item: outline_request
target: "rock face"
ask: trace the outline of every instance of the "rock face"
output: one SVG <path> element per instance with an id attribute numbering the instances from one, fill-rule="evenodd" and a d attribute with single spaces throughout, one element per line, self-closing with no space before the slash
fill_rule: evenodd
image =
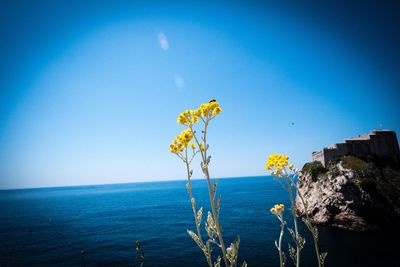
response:
<path id="1" fill-rule="evenodd" d="M 376 163 L 371 159 L 362 159 L 351 156 L 347 156 L 330 163 L 325 169 L 319 162 L 308 163 L 303 167 L 302 174 L 298 180 L 298 184 L 299 190 L 306 202 L 308 214 L 314 223 L 331 225 L 348 229 L 360 231 L 373 230 L 400 229 L 400 170 L 393 167 L 383 167 Z M 299 215 L 304 215 L 304 207 L 300 198 L 296 196 L 296 204 Z"/>

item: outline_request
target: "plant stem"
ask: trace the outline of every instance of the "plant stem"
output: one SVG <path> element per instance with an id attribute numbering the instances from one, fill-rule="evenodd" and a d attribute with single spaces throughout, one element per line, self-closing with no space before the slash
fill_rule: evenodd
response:
<path id="1" fill-rule="evenodd" d="M 304 208 L 304 212 L 307 220 L 310 225 L 311 221 L 308 214 L 307 206 L 303 197 L 294 181 L 292 177 L 290 177 L 290 179 L 294 188 L 295 188 L 296 192 L 300 199 Z M 313 228 L 310 228 L 310 226 L 308 224 L 307 227 L 310 231 L 312 235 L 314 244 L 314 248 L 316 253 L 318 264 L 319 267 L 322 267 L 320 258 L 318 242 L 317 237 L 314 232 Z M 315 227 L 314 225 L 313 227 Z"/>
<path id="2" fill-rule="evenodd" d="M 203 138 L 205 150 L 204 151 L 204 159 L 203 157 L 207 181 L 208 189 L 210 201 L 211 206 L 214 219 L 217 229 L 219 241 L 221 248 L 225 264 L 225 266 L 229 266 L 229 263 L 227 259 L 225 246 L 222 234 L 222 231 L 221 226 L 219 222 L 219 215 L 216 210 L 215 205 L 215 200 L 214 195 L 211 184 L 209 172 L 208 168 L 207 155 L 207 146 L 206 137 L 208 124 L 208 120 L 206 120 L 204 129 Z"/>
<path id="3" fill-rule="evenodd" d="M 210 201 L 212 212 L 215 224 L 217 228 L 218 237 L 222 252 L 224 260 L 226 266 L 230 266 L 227 259 L 226 255 L 226 251 L 223 239 L 221 226 L 219 222 L 219 217 L 216 211 L 215 204 L 213 197 L 213 193 L 211 185 L 210 178 L 208 170 L 208 168 L 206 168 L 206 175 L 208 187 L 208 189 Z"/>
<path id="4" fill-rule="evenodd" d="M 279 239 L 278 246 L 280 261 L 280 267 L 284 267 L 282 251 L 281 244 L 282 244 L 282 240 L 284 232 L 284 223 L 283 219 L 279 218 L 278 219 L 280 220 L 281 224 L 281 229 Z"/>
<path id="5" fill-rule="evenodd" d="M 206 138 L 207 130 L 209 119 L 207 118 L 204 123 L 205 124 L 203 134 L 203 139 L 204 151 L 201 151 L 203 165 L 204 169 L 203 171 L 205 176 L 207 180 L 207 182 L 209 197 L 212 213 L 217 231 L 219 243 L 224 261 L 226 267 L 229 267 L 230 265 L 227 258 L 226 253 L 225 245 L 223 239 L 221 225 L 220 226 L 218 215 L 215 207 L 214 196 L 211 184 L 210 176 L 208 168 L 207 155 L 207 145 Z M 191 127 L 193 134 L 194 137 L 199 148 L 200 150 L 200 143 L 193 131 L 192 127 Z"/>
<path id="6" fill-rule="evenodd" d="M 300 254 L 299 237 L 297 223 L 296 213 L 296 209 L 294 203 L 293 193 L 291 187 L 289 187 L 288 190 L 290 198 L 292 208 L 292 212 L 294 224 L 295 229 L 296 243 L 296 267 L 300 267 Z"/>
<path id="7" fill-rule="evenodd" d="M 190 168 L 187 155 L 187 148 L 185 152 L 186 154 L 186 158 L 185 162 L 187 171 L 188 184 L 187 188 L 190 199 L 192 202 L 193 196 L 191 184 L 191 181 Z M 198 222 L 197 215 L 196 207 L 195 202 L 193 205 L 192 203 L 192 208 L 196 226 L 197 234 L 202 245 L 203 246 L 205 246 L 203 241 L 202 238 L 200 227 L 200 223 Z M 208 255 L 205 253 L 204 253 L 207 259 L 207 262 L 210 267 L 212 267 L 212 263 L 210 255 Z"/>

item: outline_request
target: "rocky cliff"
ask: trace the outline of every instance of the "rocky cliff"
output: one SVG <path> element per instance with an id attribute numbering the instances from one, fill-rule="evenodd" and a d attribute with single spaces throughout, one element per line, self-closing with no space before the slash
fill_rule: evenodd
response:
<path id="1" fill-rule="evenodd" d="M 318 162 L 307 163 L 303 168 L 302 173 L 298 180 L 299 191 L 303 196 L 308 206 L 307 210 L 314 223 L 331 225 L 359 231 L 386 229 L 400 229 L 400 171 L 398 167 L 386 166 L 373 160 L 372 158 L 359 158 L 352 156 L 347 156 L 332 162 L 325 168 Z M 304 208 L 298 196 L 296 202 L 297 208 L 300 215 L 304 215 Z"/>

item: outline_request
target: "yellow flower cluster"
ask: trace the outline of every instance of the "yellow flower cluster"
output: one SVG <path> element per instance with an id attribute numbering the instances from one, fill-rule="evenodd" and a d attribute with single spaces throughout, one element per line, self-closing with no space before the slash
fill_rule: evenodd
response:
<path id="1" fill-rule="evenodd" d="M 185 110 L 179 115 L 177 120 L 178 124 L 181 124 L 189 126 L 194 124 L 197 123 L 200 115 L 200 112 L 197 110 Z"/>
<path id="2" fill-rule="evenodd" d="M 189 144 L 193 137 L 193 134 L 191 129 L 185 129 L 174 139 L 170 145 L 170 152 L 175 154 L 183 151 Z M 190 145 L 194 150 L 194 144 L 190 144 Z"/>
<path id="3" fill-rule="evenodd" d="M 222 110 L 217 101 L 213 100 L 212 100 L 208 103 L 201 104 L 198 110 L 200 112 L 201 116 L 205 118 L 212 117 L 216 116 L 222 112 Z"/>
<path id="4" fill-rule="evenodd" d="M 198 123 L 199 117 L 201 117 L 205 119 L 208 119 L 216 116 L 222 112 L 222 110 L 217 101 L 213 100 L 212 100 L 208 103 L 201 104 L 199 108 L 195 110 L 186 110 L 184 111 L 179 115 L 177 120 L 178 124 L 181 124 L 189 126 Z"/>
<path id="5" fill-rule="evenodd" d="M 271 213 L 277 216 L 282 216 L 284 212 L 284 204 L 275 204 L 277 205 L 273 205 L 275 206 L 271 208 L 270 211 Z"/>
<path id="6" fill-rule="evenodd" d="M 288 156 L 284 155 L 275 154 L 271 154 L 268 159 L 266 165 L 266 170 L 274 170 L 275 172 L 279 172 L 285 167 L 289 165 L 289 160 Z"/>

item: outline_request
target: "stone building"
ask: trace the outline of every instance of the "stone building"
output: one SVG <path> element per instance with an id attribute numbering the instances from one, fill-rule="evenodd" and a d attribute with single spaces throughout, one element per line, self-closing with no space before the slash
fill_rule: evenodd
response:
<path id="1" fill-rule="evenodd" d="M 365 156 L 372 155 L 372 156 L 384 159 L 392 160 L 394 164 L 400 165 L 400 152 L 399 145 L 395 131 L 385 130 L 374 130 L 366 134 L 360 135 L 357 137 L 347 140 L 342 143 L 338 143 L 325 148 L 320 151 L 311 153 L 313 161 L 320 161 L 325 166 L 333 159 L 348 155 L 361 156 Z"/>

